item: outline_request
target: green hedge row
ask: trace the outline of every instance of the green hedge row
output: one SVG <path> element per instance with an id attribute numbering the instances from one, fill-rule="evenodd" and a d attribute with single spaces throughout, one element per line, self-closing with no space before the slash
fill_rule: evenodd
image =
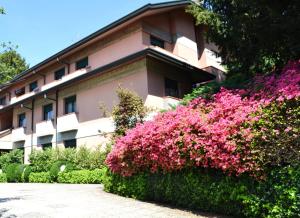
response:
<path id="1" fill-rule="evenodd" d="M 6 183 L 7 182 L 7 178 L 5 173 L 0 173 L 0 183 Z"/>
<path id="2" fill-rule="evenodd" d="M 60 172 L 58 175 L 57 181 L 60 183 L 82 184 L 98 184 L 102 183 L 103 177 L 105 174 L 106 170 L 104 167 L 103 169 L 89 170 L 84 170 L 65 172 Z"/>
<path id="3" fill-rule="evenodd" d="M 248 176 L 239 177 L 227 176 L 220 172 L 213 170 L 188 170 L 174 173 L 162 174 L 143 174 L 130 177 L 124 177 L 107 172 L 104 178 L 103 183 L 106 191 L 133 198 L 171 204 L 171 205 L 204 211 L 214 212 L 239 217 L 299 217 L 300 213 L 300 167 L 294 167 L 288 166 L 281 169 L 275 169 L 270 172 L 267 179 L 259 182 Z"/>

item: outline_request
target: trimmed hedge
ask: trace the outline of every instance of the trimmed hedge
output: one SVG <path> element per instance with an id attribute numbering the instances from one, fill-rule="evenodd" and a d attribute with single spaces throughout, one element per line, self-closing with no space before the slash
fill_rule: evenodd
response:
<path id="1" fill-rule="evenodd" d="M 82 184 L 98 184 L 102 183 L 103 179 L 103 175 L 105 174 L 106 170 L 104 167 L 103 169 L 89 170 L 82 170 L 66 172 L 59 172 L 58 175 L 57 181 L 60 183 Z"/>
<path id="2" fill-rule="evenodd" d="M 19 173 L 16 172 L 20 170 L 19 169 L 20 165 L 16 163 L 13 164 L 9 164 L 6 168 L 5 170 L 8 183 L 9 182 L 18 182 L 19 180 Z"/>
<path id="3" fill-rule="evenodd" d="M 0 183 L 6 183 L 7 182 L 7 178 L 5 173 L 0 173 Z"/>
<path id="4" fill-rule="evenodd" d="M 23 182 L 29 182 L 29 175 L 30 175 L 32 171 L 31 166 L 27 165 L 26 164 L 23 174 Z"/>
<path id="5" fill-rule="evenodd" d="M 228 176 L 219 171 L 204 169 L 186 170 L 164 174 L 160 173 L 152 174 L 142 174 L 129 177 L 124 177 L 107 171 L 103 181 L 104 186 L 106 191 L 128 197 L 132 197 L 138 199 L 165 203 L 177 206 L 204 211 L 215 212 L 238 217 L 298 217 L 300 213 L 300 166 L 294 167 L 288 166 L 281 169 L 273 169 L 268 175 L 267 180 L 259 182 L 250 177 L 246 176 L 240 177 Z"/>
<path id="6" fill-rule="evenodd" d="M 32 172 L 31 174 L 30 172 L 29 178 L 29 182 L 32 183 L 51 183 L 51 179 L 50 174 L 49 172 L 42 172 L 36 173 Z"/>

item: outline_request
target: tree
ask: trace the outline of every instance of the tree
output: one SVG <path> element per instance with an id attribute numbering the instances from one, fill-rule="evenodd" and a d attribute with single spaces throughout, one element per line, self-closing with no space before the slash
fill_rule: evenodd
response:
<path id="1" fill-rule="evenodd" d="M 0 14 L 5 14 L 5 12 L 4 8 L 0 6 Z"/>
<path id="2" fill-rule="evenodd" d="M 28 69 L 29 67 L 24 58 L 16 51 L 17 47 L 18 46 L 14 46 L 10 43 L 6 44 L 4 43 L 0 46 L 4 49 L 0 53 L 0 84 L 7 82 L 13 78 L 18 74 Z"/>
<path id="3" fill-rule="evenodd" d="M 214 42 L 220 47 L 220 55 L 223 59 L 224 63 L 228 68 L 230 74 L 243 73 L 248 73 L 250 76 L 258 72 L 268 72 L 280 68 L 290 60 L 299 59 L 300 55 L 300 0 L 205 0 L 201 0 L 199 5 L 194 4 L 188 10 L 196 19 L 196 24 L 207 27 L 207 39 Z"/>
<path id="4" fill-rule="evenodd" d="M 115 130 L 115 136 L 121 136 L 125 135 L 126 130 L 135 127 L 138 122 L 143 122 L 144 119 L 147 113 L 148 109 L 144 106 L 143 101 L 137 94 L 129 90 L 119 87 L 117 90 L 117 95 L 119 99 L 119 103 L 113 108 L 112 115 L 115 125 L 116 129 Z"/>

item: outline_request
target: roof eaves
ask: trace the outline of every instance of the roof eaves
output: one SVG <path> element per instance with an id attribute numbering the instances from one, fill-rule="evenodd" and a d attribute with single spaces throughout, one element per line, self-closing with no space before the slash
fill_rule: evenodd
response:
<path id="1" fill-rule="evenodd" d="M 9 82 L 14 82 L 18 80 L 20 78 L 26 75 L 30 72 L 35 70 L 45 64 L 60 57 L 62 55 L 72 50 L 102 34 L 131 19 L 134 17 L 139 15 L 150 9 L 158 9 L 160 8 L 176 6 L 185 5 L 191 4 L 193 2 L 190 0 L 181 0 L 177 1 L 173 1 L 160 3 L 151 4 L 148 4 L 138 9 L 123 17 L 104 27 L 93 33 L 73 44 L 53 55 L 43 61 L 23 72 L 18 75 Z"/>

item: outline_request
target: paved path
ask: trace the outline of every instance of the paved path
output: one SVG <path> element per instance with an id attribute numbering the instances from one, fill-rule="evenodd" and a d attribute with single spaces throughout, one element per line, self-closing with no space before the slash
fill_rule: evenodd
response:
<path id="1" fill-rule="evenodd" d="M 159 217 L 163 218 L 174 217 L 217 217 L 204 214 L 198 214 L 190 212 L 158 205 L 151 203 L 147 203 L 119 196 L 104 192 L 102 185 L 77 185 L 55 184 L 0 184 L 0 218 L 12 218 L 16 217 L 31 218 L 46 218 L 50 217 L 65 218 L 80 218 L 123 217 L 137 217 L 135 218 L 152 217 L 154 218 Z"/>

